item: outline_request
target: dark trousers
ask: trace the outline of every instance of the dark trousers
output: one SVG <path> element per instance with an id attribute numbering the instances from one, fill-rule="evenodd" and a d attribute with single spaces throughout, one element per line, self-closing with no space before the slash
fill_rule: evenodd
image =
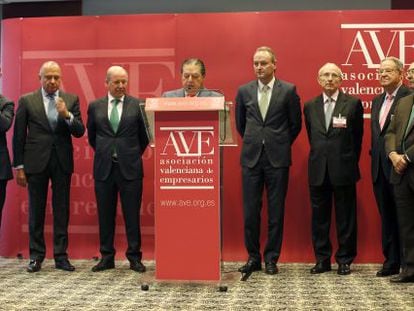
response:
<path id="1" fill-rule="evenodd" d="M 400 255 L 401 251 L 400 247 L 399 234 L 397 215 L 393 192 L 393 187 L 386 178 L 382 168 L 380 165 L 377 179 L 373 185 L 374 192 L 381 219 L 382 233 L 382 251 L 385 259 L 383 265 L 383 269 L 399 269 L 401 264 L 400 259 Z"/>
<path id="2" fill-rule="evenodd" d="M 335 255 L 336 262 L 342 264 L 351 264 L 355 257 L 357 252 L 357 233 L 356 210 L 356 184 L 340 186 L 332 185 L 327 174 L 322 185 L 318 186 L 310 186 L 310 193 L 312 213 L 312 239 L 316 260 L 319 262 L 329 262 L 332 254 L 332 247 L 329 236 L 331 221 L 332 197 L 335 205 L 336 227 L 338 243 L 338 249 Z"/>
<path id="3" fill-rule="evenodd" d="M 131 261 L 141 260 L 142 256 L 141 249 L 140 212 L 142 189 L 142 178 L 130 180 L 126 180 L 122 175 L 118 164 L 114 162 L 112 168 L 110 175 L 107 180 L 103 181 L 95 180 L 95 191 L 97 202 L 99 223 L 100 251 L 102 256 L 102 260 L 109 262 L 114 260 L 116 251 L 114 247 L 115 226 L 117 210 L 118 192 L 120 197 L 128 244 L 126 255 L 127 259 Z"/>
<path id="4" fill-rule="evenodd" d="M 46 168 L 43 172 L 36 174 L 27 174 L 29 198 L 29 237 L 30 259 L 43 261 L 46 254 L 46 248 L 44 238 L 44 228 L 46 207 L 48 190 L 50 180 L 52 185 L 52 200 L 53 222 L 53 234 L 54 256 L 55 260 L 67 259 L 69 211 L 71 174 L 64 173 L 61 167 L 55 150 L 53 149 L 49 162 Z"/>
<path id="5" fill-rule="evenodd" d="M 6 188 L 8 180 L 0 180 L 0 226 L 1 228 L 2 212 L 5 201 L 6 193 Z"/>
<path id="6" fill-rule="evenodd" d="M 404 174 L 399 185 L 394 185 L 394 192 L 397 209 L 397 213 L 402 251 L 403 272 L 404 272 L 410 275 L 414 275 L 414 186 L 409 184 L 409 175 Z"/>
<path id="7" fill-rule="evenodd" d="M 284 207 L 288 184 L 289 167 L 275 168 L 270 164 L 264 149 L 257 164 L 254 168 L 242 167 L 243 189 L 244 223 L 244 235 L 245 245 L 250 259 L 261 262 L 260 241 L 261 211 L 262 207 L 262 199 L 264 188 L 266 188 L 268 207 L 268 226 L 267 241 L 263 255 L 265 262 L 277 262 L 279 258 L 281 249 L 283 235 L 284 213 Z"/>

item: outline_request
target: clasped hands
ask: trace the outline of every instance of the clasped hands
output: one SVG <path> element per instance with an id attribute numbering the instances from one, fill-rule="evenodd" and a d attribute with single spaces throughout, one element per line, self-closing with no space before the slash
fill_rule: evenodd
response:
<path id="1" fill-rule="evenodd" d="M 408 165 L 408 162 L 405 155 L 403 154 L 398 154 L 398 153 L 394 151 L 389 154 L 389 157 L 391 161 L 395 171 L 399 174 L 403 174 Z"/>

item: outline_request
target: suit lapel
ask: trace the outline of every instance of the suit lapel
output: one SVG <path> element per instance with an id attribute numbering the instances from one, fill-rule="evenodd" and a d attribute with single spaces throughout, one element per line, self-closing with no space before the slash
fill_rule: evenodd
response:
<path id="1" fill-rule="evenodd" d="M 43 96 L 40 88 L 36 93 L 34 99 L 33 103 L 35 111 L 35 115 L 36 114 L 40 117 L 40 121 L 43 125 L 45 127 L 50 131 L 52 131 L 52 129 L 50 126 L 48 118 L 46 113 L 44 104 L 43 100 Z"/>
<path id="2" fill-rule="evenodd" d="M 127 116 L 129 107 L 130 107 L 130 102 L 127 96 L 125 94 L 122 109 L 122 114 L 121 114 L 118 128 L 118 132 L 120 131 L 122 126 L 125 122 L 125 117 Z"/>
<path id="3" fill-rule="evenodd" d="M 413 129 L 414 125 L 414 121 L 412 122 L 410 126 L 409 125 L 408 123 L 409 121 L 410 116 L 414 102 L 411 102 L 406 112 L 406 113 L 403 114 L 404 118 L 402 122 L 402 124 L 406 124 L 407 125 L 403 127 L 404 129 L 407 128 L 406 129 L 402 134 L 404 139 L 408 136 Z M 408 126 L 410 127 L 408 128 L 405 127 L 409 127 Z"/>
<path id="4" fill-rule="evenodd" d="M 256 110 L 256 114 L 264 121 L 261 114 L 258 101 L 258 82 L 257 80 L 250 84 L 250 94 L 254 103 L 254 106 Z M 269 107 L 270 109 L 270 104 Z"/>
<path id="5" fill-rule="evenodd" d="M 103 118 L 105 121 L 105 125 L 108 129 L 110 132 L 114 134 L 109 118 L 109 105 L 108 103 L 109 99 L 106 95 L 106 97 L 102 99 L 101 103 L 99 105 L 99 110 L 100 108 L 102 115 L 103 113 Z"/>
<path id="6" fill-rule="evenodd" d="M 323 133 L 326 133 L 325 117 L 324 106 L 323 97 L 321 94 L 315 101 L 315 109 L 316 119 L 318 120 L 319 126 L 319 127 Z"/>
<path id="7" fill-rule="evenodd" d="M 342 117 L 347 117 L 346 113 L 344 113 L 344 111 L 346 108 L 346 100 L 344 97 L 342 92 L 339 92 L 337 99 L 335 103 L 335 107 L 333 112 L 330 124 L 328 131 L 329 132 L 333 130 L 333 119 L 334 117 L 338 118 L 340 114 L 341 116 Z"/>
<path id="8" fill-rule="evenodd" d="M 381 106 L 385 99 L 386 93 L 382 94 L 379 104 L 377 108 L 376 115 L 376 125 L 381 133 L 386 132 L 387 129 L 391 121 L 391 117 L 394 113 L 395 107 L 399 99 L 409 94 L 409 92 L 405 86 L 401 85 L 397 92 L 387 116 L 382 130 L 380 129 L 379 122 L 379 117 Z"/>
<path id="9" fill-rule="evenodd" d="M 375 105 L 372 106 L 371 117 L 371 121 L 376 129 L 377 131 L 377 133 L 381 133 L 381 127 L 380 129 L 379 119 L 381 107 L 383 102 L 385 98 L 385 93 L 383 93 L 378 99 L 378 100 Z M 387 125 L 385 124 L 383 128 L 384 129 L 386 129 Z"/>
<path id="10" fill-rule="evenodd" d="M 266 114 L 266 119 L 267 117 L 275 107 L 276 106 L 278 97 L 280 93 L 280 89 L 281 85 L 279 81 L 277 80 L 275 80 L 272 90 L 271 96 L 270 98 L 268 110 Z M 260 114 L 260 110 L 259 108 L 259 112 Z"/>

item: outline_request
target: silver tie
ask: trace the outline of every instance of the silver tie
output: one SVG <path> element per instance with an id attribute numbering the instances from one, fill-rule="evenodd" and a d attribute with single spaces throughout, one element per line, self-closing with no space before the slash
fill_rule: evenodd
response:
<path id="1" fill-rule="evenodd" d="M 52 130 L 55 130 L 57 123 L 57 119 L 58 115 L 56 107 L 55 96 L 55 94 L 47 94 L 47 97 L 49 101 L 48 106 L 47 117 Z"/>
<path id="2" fill-rule="evenodd" d="M 264 120 L 268 109 L 269 103 L 269 86 L 265 85 L 264 85 L 261 91 L 261 95 L 259 103 L 259 107 L 263 120 Z"/>
<path id="3" fill-rule="evenodd" d="M 333 102 L 332 98 L 328 98 L 326 102 L 327 102 L 327 106 L 325 114 L 325 120 L 326 130 L 328 131 L 330 124 L 332 116 L 333 110 Z"/>

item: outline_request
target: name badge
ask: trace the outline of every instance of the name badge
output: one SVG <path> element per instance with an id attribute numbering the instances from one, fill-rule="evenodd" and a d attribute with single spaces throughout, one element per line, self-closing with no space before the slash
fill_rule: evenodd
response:
<path id="1" fill-rule="evenodd" d="M 341 114 L 340 113 L 338 117 L 333 117 L 333 119 L 332 124 L 333 128 L 347 128 L 347 121 L 346 117 L 341 116 Z"/>

